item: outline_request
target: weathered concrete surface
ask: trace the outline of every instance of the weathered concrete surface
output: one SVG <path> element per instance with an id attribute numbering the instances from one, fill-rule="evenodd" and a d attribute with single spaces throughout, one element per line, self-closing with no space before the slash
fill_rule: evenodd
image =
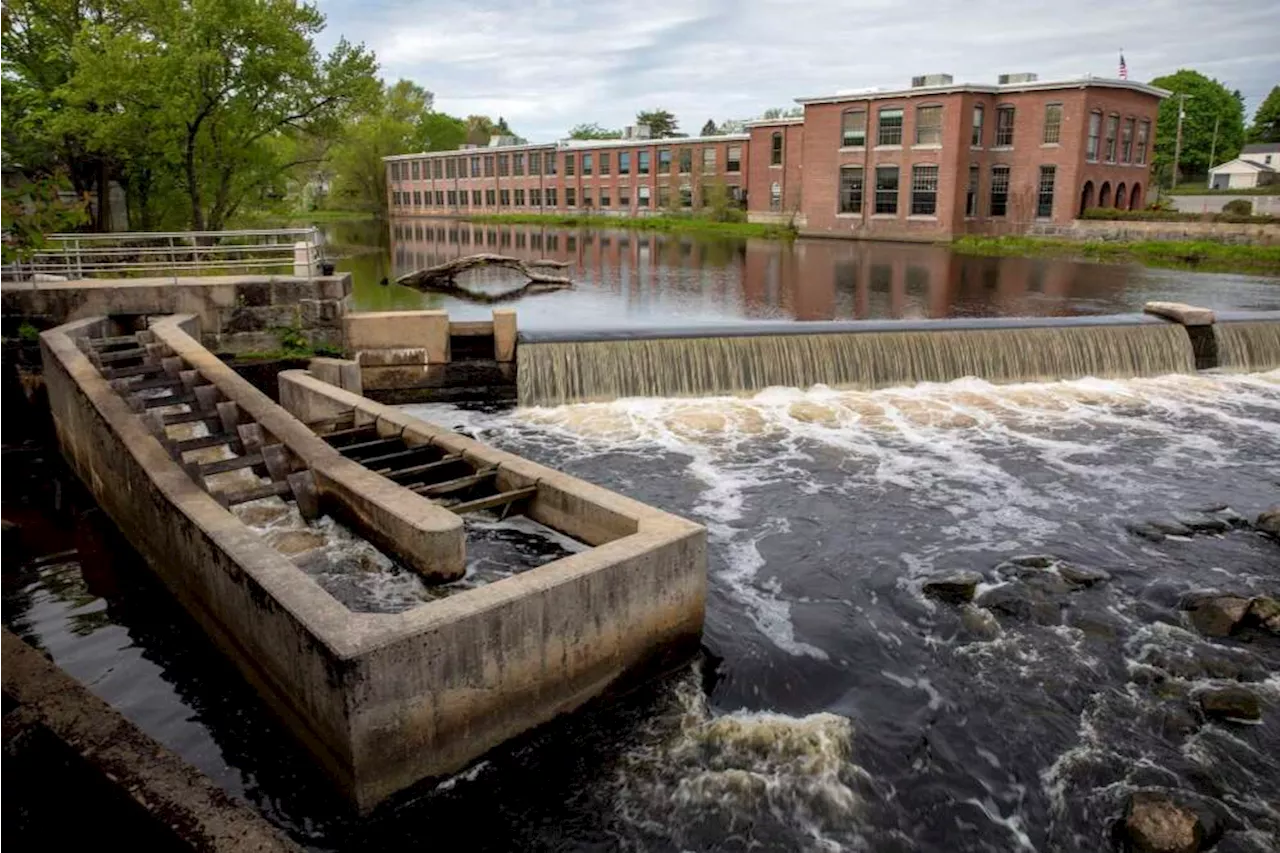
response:
<path id="1" fill-rule="evenodd" d="M 596 547 L 492 584 L 463 592 L 385 620 L 403 623 L 403 642 L 381 644 L 368 663 L 375 676 L 368 689 L 387 704 L 386 713 L 369 716 L 367 754 L 375 758 L 382 774 L 409 780 L 427 752 L 444 772 L 461 767 L 493 745 L 582 704 L 631 671 L 648 666 L 668 653 L 685 654 L 701 633 L 706 593 L 705 528 L 635 501 L 329 385 L 297 370 L 280 375 L 281 384 L 295 386 L 283 399 L 354 409 L 357 423 L 374 422 L 382 435 L 401 435 L 409 445 L 433 444 L 450 453 L 458 452 L 475 465 L 499 465 L 498 488 L 505 490 L 537 484 L 538 492 L 527 512 L 532 518 Z M 390 713 L 406 713 L 401 703 L 406 692 L 423 694 L 408 731 Z M 399 743 L 391 738 L 396 731 L 411 739 Z M 405 666 L 408 659 L 423 661 L 420 666 Z"/>
<path id="2" fill-rule="evenodd" d="M 359 363 L 351 360 L 321 357 L 311 359 L 308 366 L 308 372 L 327 383 L 342 388 L 358 395 L 362 393 L 362 383 Z"/>
<path id="3" fill-rule="evenodd" d="M 4 283 L 0 291 L 4 315 L 37 318 L 56 324 L 96 316 L 192 314 L 199 318 L 203 344 L 216 352 L 237 353 L 279 349 L 277 327 L 298 328 L 313 346 L 323 345 L 337 347 L 343 346 L 343 322 L 352 287 L 350 273 L 332 276 L 307 278 L 272 276 L 213 276 L 178 278 L 96 279 L 77 281 Z"/>
<path id="4" fill-rule="evenodd" d="M 160 577 L 360 809 L 366 810 L 422 778 L 455 773 L 489 749 L 599 695 L 630 676 L 689 652 L 701 634 L 706 593 L 705 529 L 379 405 L 298 372 L 281 375 L 298 386 L 283 399 L 355 412 L 357 422 L 375 422 L 382 435 L 403 430 L 409 444 L 432 443 L 499 466 L 498 487 L 538 486 L 529 514 L 596 547 L 505 579 L 394 614 L 353 613 L 192 482 L 77 349 L 73 337 L 91 333 L 102 321 L 83 321 L 42 333 L 47 386 L 60 443 L 75 470 Z M 317 459 L 316 480 L 325 480 L 319 445 L 335 451 L 196 344 L 194 317 L 159 320 L 152 327 L 158 341 L 166 344 L 304 460 Z M 342 485 L 355 492 L 378 494 L 389 482 L 361 467 L 369 480 L 353 476 Z"/>
<path id="5" fill-rule="evenodd" d="M 346 314 L 343 324 L 349 354 L 372 350 L 392 350 L 405 351 L 422 350 L 427 363 L 442 363 L 450 361 L 449 340 L 449 319 L 447 311 L 393 311 Z"/>
<path id="6" fill-rule="evenodd" d="M 499 362 L 514 362 L 517 339 L 517 316 L 514 309 L 494 309 L 492 313 L 492 320 L 494 343 L 494 359 Z"/>
<path id="7" fill-rule="evenodd" d="M 1214 312 L 1210 309 L 1190 305 L 1185 303 L 1173 302 L 1151 301 L 1144 304 L 1144 312 L 1180 323 L 1185 326 L 1205 326 L 1212 325 L 1215 321 Z"/>
<path id="8" fill-rule="evenodd" d="M 465 547 L 461 523 L 456 516 L 419 495 L 372 472 L 360 464 L 345 457 L 202 346 L 180 327 L 195 318 L 167 317 L 151 325 L 157 341 L 165 344 L 253 419 L 300 458 L 313 473 L 322 502 L 378 546 L 428 578 L 451 581 L 465 572 Z M 331 412 L 322 417 L 331 417 L 342 412 Z"/>
<path id="9" fill-rule="evenodd" d="M 17 706 L 5 714 L 6 754 L 14 739 L 37 740 L 26 736 L 47 733 L 76 758 L 75 769 L 120 792 L 122 801 L 162 840 L 171 835 L 173 845 L 211 851 L 296 851 L 300 849 L 251 809 L 228 796 L 203 775 L 147 735 L 7 630 L 3 630 L 3 690 Z M 126 826 L 101 825 L 93 829 L 108 835 Z M 9 775 L 8 786 L 23 786 L 25 779 Z M 51 756 L 34 755 L 32 761 L 47 761 Z M 112 814 L 123 823 L 132 816 Z"/>

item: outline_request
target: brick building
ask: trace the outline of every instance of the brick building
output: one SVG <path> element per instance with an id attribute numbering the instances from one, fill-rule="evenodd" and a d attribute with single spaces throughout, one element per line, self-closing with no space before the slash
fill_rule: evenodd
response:
<path id="1" fill-rule="evenodd" d="M 1090 77 L 1061 81 L 1039 81 L 1033 74 L 1005 75 L 998 84 L 954 84 L 949 74 L 918 77 L 908 89 L 863 91 L 802 99 L 803 117 L 752 122 L 746 134 L 693 138 L 574 141 L 540 145 L 503 145 L 387 158 L 391 213 L 427 215 L 509 212 L 582 212 L 633 215 L 727 204 L 744 205 L 752 222 L 793 222 L 803 234 L 928 241 L 958 235 L 1020 232 L 1037 222 L 1065 224 L 1090 207 L 1140 208 L 1145 201 L 1158 105 L 1167 92 L 1142 83 Z"/>

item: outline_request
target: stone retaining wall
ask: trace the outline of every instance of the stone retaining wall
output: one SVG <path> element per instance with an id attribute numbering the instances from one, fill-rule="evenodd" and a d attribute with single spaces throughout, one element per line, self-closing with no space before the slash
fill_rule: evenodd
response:
<path id="1" fill-rule="evenodd" d="M 1155 240 L 1204 240 L 1231 244 L 1280 245 L 1280 223 L 1256 224 L 1234 223 L 1109 220 L 1077 220 L 1065 225 L 1037 223 L 1031 225 L 1026 233 L 1031 236 L 1044 236 L 1077 240 L 1130 241 Z"/>

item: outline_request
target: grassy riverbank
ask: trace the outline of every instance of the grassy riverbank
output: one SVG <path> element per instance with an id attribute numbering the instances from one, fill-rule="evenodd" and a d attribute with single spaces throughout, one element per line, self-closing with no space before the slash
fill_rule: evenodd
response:
<path id="1" fill-rule="evenodd" d="M 949 247 L 961 254 L 988 256 L 1055 257 L 1110 263 L 1135 263 L 1153 267 L 1280 276 L 1280 246 L 1232 245 L 1208 241 L 1183 240 L 1175 241 L 1077 241 L 1061 239 L 1011 236 L 1003 237 L 964 236 L 953 241 Z"/>
<path id="2" fill-rule="evenodd" d="M 759 238 L 789 240 L 796 236 L 795 229 L 789 226 L 727 221 L 691 216 L 618 217 L 594 215 L 526 214 L 497 214 L 464 217 L 469 221 L 502 224 L 524 224 L 566 227 L 609 228 L 743 238 Z"/>

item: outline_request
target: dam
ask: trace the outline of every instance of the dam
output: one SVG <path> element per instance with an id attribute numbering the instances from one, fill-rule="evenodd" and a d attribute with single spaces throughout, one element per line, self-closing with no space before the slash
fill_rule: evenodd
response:
<path id="1" fill-rule="evenodd" d="M 481 850 L 572 840 L 570 847 L 622 840 L 652 849 L 696 849 L 743 832 L 767 849 L 1068 849 L 1077 839 L 1100 839 L 1129 801 L 1152 791 L 1178 791 L 1222 817 L 1218 833 L 1245 847 L 1276 829 L 1267 805 L 1273 784 L 1275 647 L 1262 625 L 1245 619 L 1227 637 L 1204 636 L 1188 621 L 1183 596 L 1196 589 L 1226 590 L 1250 603 L 1274 597 L 1275 544 L 1254 519 L 1276 499 L 1269 463 L 1280 452 L 1277 318 L 1272 312 L 1213 311 L 1212 322 L 1198 327 L 1153 314 L 1088 319 L 760 324 L 753 328 L 521 329 L 516 314 L 386 318 L 381 340 L 345 331 L 352 324 L 378 321 L 344 315 L 345 355 L 278 375 L 278 404 L 250 393 L 199 344 L 209 339 L 181 318 L 154 319 L 143 329 L 63 329 L 68 340 L 97 338 L 104 343 L 60 344 L 62 356 L 118 405 L 94 397 L 94 409 L 119 417 L 149 461 L 204 509 L 229 514 L 240 527 L 226 530 L 284 576 L 306 576 L 326 620 L 359 625 L 361 637 L 410 640 L 412 629 L 456 629 L 454 636 L 489 637 L 549 623 L 507 618 L 485 628 L 467 625 L 467 596 L 484 595 L 485 607 L 520 590 L 559 588 L 565 562 L 660 540 L 661 523 L 705 537 L 705 623 L 697 612 L 696 575 L 654 575 L 624 617 L 590 622 L 661 625 L 643 606 L 685 613 L 684 628 L 650 638 L 682 660 L 701 637 L 695 660 L 608 708 L 573 700 L 577 712 L 512 738 L 472 759 L 444 758 L 439 783 L 372 824 L 345 815 L 307 778 L 317 762 L 354 780 L 366 804 L 397 783 L 380 779 L 385 752 L 365 763 L 321 758 L 340 749 L 274 736 L 296 729 L 281 721 L 277 704 L 311 709 L 304 681 L 284 700 L 266 699 L 275 720 L 263 735 L 244 734 L 236 720 L 262 719 L 260 675 L 247 673 L 224 642 L 139 678 L 133 687 L 157 702 L 174 679 L 182 697 L 208 711 L 161 725 L 191 752 L 234 749 L 233 770 L 209 769 L 227 789 L 246 797 L 306 847 L 408 844 L 425 826 L 468 819 Z M 81 591 L 73 601 L 108 601 L 142 648 L 170 648 L 126 598 L 155 613 L 170 595 L 196 616 L 173 634 L 202 646 L 211 616 L 190 607 L 175 567 L 161 568 L 160 592 Z M 32 628 L 79 673 L 103 676 L 95 660 L 75 659 L 84 616 L 55 595 L 66 571 L 50 566 L 25 588 Z M 1245 725 L 1205 714 L 1206 696 L 1230 683 L 1260 702 L 1260 723 Z M 396 718 L 419 684 L 404 683 L 352 705 L 350 733 L 360 721 Z M 436 390 L 457 387 L 450 375 L 485 376 L 482 388 L 503 388 L 504 406 L 479 406 Z M 950 605 L 925 592 L 927 586 L 967 571 L 978 575 L 972 600 Z M 131 385 L 166 381 L 170 400 L 154 388 L 114 388 L 107 373 L 136 363 L 105 354 L 142 350 Z M 85 481 L 128 453 L 67 452 Z M 489 659 L 524 703 L 517 661 Z M 269 510 L 227 499 L 270 484 Z M 125 528 L 131 542 L 149 558 L 155 532 Z M 460 648 L 445 634 L 428 651 L 433 658 Z M 612 606 L 616 592 L 607 586 L 587 609 Z M 318 714 L 296 728 L 337 729 Z M 529 826 L 531 814 L 555 819 L 555 829 Z M 190 443 L 231 439 L 216 454 Z M 286 454 L 287 472 L 273 476 L 278 445 Z M 465 541 L 460 561 L 449 545 L 453 529 Z M 189 408 L 199 420 L 159 424 Z M 337 672 L 367 667 L 355 654 Z"/>

